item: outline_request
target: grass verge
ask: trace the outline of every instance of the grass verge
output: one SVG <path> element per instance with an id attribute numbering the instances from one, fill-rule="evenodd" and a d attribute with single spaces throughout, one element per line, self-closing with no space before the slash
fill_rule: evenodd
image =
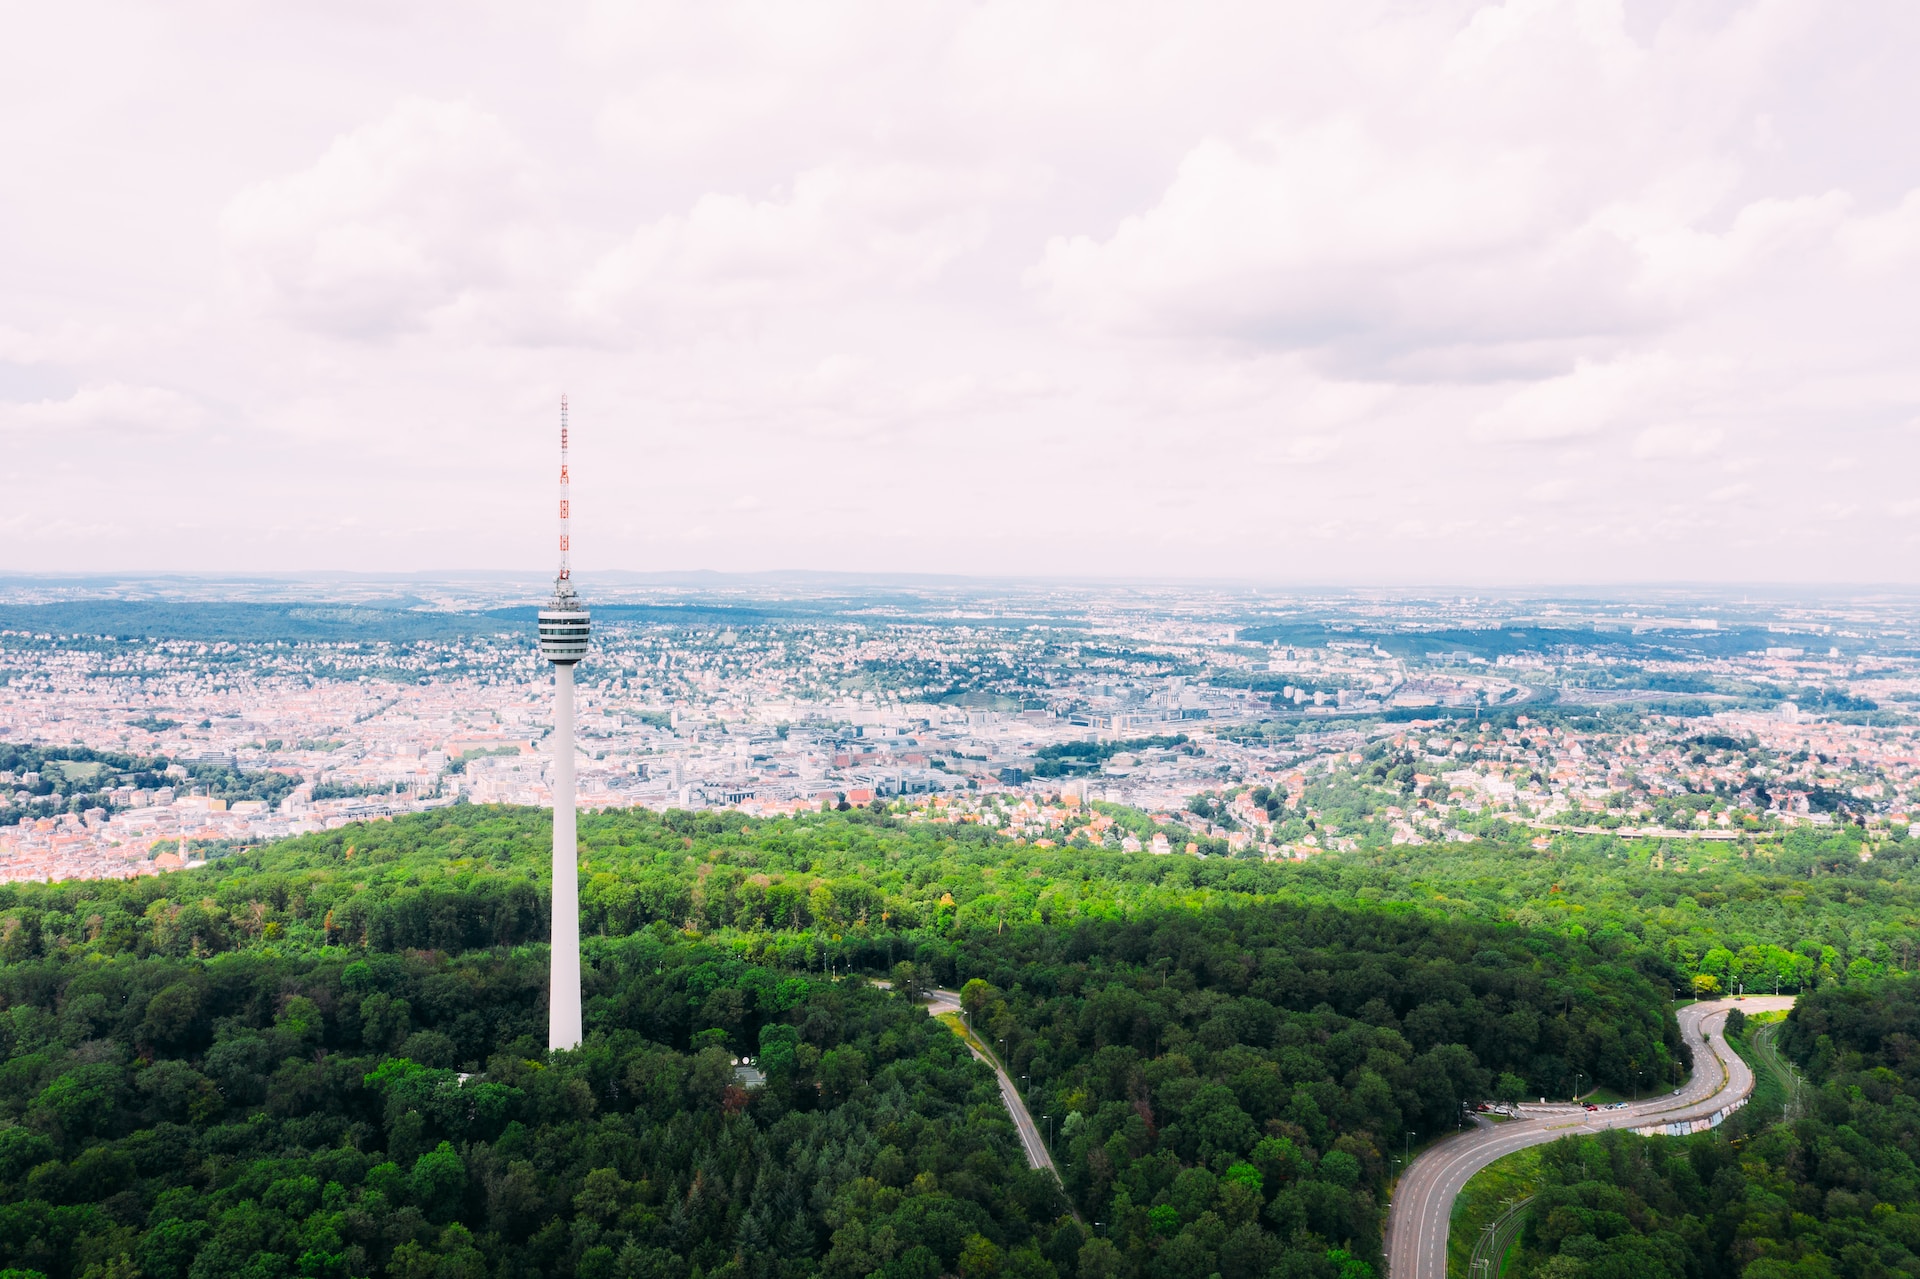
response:
<path id="1" fill-rule="evenodd" d="M 1447 1269 L 1449 1279 L 1468 1279 L 1469 1264 L 1475 1244 L 1484 1228 L 1503 1213 L 1508 1201 L 1530 1195 L 1537 1189 L 1542 1147 L 1536 1146 L 1503 1157 L 1471 1178 L 1455 1201 L 1450 1221 Z"/>
<path id="2" fill-rule="evenodd" d="M 1781 1118 L 1792 1095 L 1792 1078 L 1773 1041 L 1785 1014 L 1776 1012 L 1757 1014 L 1749 1018 L 1742 1034 L 1728 1037 L 1728 1042 L 1753 1071 L 1755 1078 L 1754 1090 L 1745 1109 L 1748 1116 L 1742 1126 L 1750 1130 Z"/>
<path id="3" fill-rule="evenodd" d="M 983 1041 L 969 1030 L 964 1018 L 959 1013 L 945 1013 L 937 1016 L 936 1020 L 947 1026 L 954 1034 L 982 1055 L 991 1067 L 1000 1068 L 999 1057 Z"/>

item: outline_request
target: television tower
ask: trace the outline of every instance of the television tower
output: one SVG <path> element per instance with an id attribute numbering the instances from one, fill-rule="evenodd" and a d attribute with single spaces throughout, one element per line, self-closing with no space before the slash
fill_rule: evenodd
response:
<path id="1" fill-rule="evenodd" d="M 582 1040 L 575 776 L 574 666 L 587 652 L 591 618 L 576 596 L 570 572 L 570 499 L 568 409 L 565 395 L 561 400 L 559 503 L 559 567 L 552 600 L 537 616 L 542 653 L 555 669 L 552 879 L 551 972 L 549 1050 L 577 1049 Z"/>

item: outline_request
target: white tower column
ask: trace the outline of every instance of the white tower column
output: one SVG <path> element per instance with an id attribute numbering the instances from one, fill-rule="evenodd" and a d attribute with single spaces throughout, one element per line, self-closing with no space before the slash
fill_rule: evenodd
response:
<path id="1" fill-rule="evenodd" d="M 568 464 L 567 400 L 561 397 L 561 459 L 558 508 L 560 562 L 552 601 L 537 615 L 541 652 L 553 664 L 555 675 L 555 722 L 554 733 L 551 967 L 549 1050 L 577 1049 L 583 1038 L 578 900 L 579 895 L 576 835 L 574 665 L 588 654 L 591 619 L 575 593 L 570 570 L 570 480 Z"/>
<path id="2" fill-rule="evenodd" d="M 551 971 L 549 1049 L 569 1051 L 582 1043 L 582 1024 L 575 791 L 574 677 L 572 664 L 555 664 L 555 728 L 554 732 Z"/>

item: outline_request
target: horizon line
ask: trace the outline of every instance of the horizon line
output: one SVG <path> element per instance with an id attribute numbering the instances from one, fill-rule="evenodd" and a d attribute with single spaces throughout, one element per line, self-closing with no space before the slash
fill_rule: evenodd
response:
<path id="1" fill-rule="evenodd" d="M 1920 582 L 1666 579 L 1469 581 L 1453 580 L 1273 579 L 1242 575 L 1171 575 L 960 573 L 926 571 L 794 568 L 738 570 L 696 569 L 604 569 L 574 574 L 586 586 L 596 579 L 621 585 L 682 585 L 703 582 L 778 584 L 803 582 L 948 586 L 1039 586 L 1051 588 L 1221 588 L 1282 592 L 1336 592 L 1356 594 L 1535 594 L 1650 591 L 1712 596 L 1774 592 L 1827 595 L 1920 594 Z M 545 570 L 426 568 L 406 571 L 338 569 L 268 571 L 108 569 L 65 571 L 0 570 L 0 589 L 9 585 L 78 586 L 148 582 L 239 583 L 340 583 L 356 581 L 387 584 L 450 582 L 546 582 L 552 575 Z"/>

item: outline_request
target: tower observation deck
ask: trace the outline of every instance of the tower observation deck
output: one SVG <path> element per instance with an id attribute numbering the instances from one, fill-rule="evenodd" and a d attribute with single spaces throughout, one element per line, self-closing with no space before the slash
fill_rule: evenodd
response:
<path id="1" fill-rule="evenodd" d="M 542 654 L 554 665 L 570 667 L 584 657 L 588 650 L 590 630 L 590 614 L 575 594 L 571 581 L 563 577 L 556 581 L 554 596 L 538 615 L 538 630 Z"/>

